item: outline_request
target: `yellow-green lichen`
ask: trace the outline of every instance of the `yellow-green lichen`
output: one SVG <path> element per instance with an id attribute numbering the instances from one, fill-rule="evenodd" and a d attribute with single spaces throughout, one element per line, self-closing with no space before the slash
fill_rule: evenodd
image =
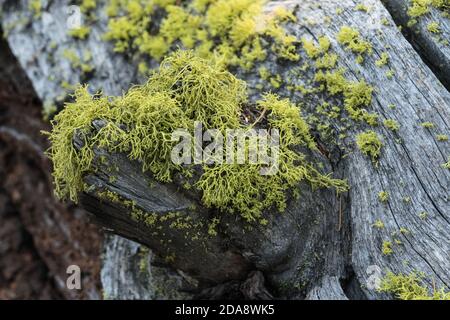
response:
<path id="1" fill-rule="evenodd" d="M 42 4 L 41 0 L 31 0 L 28 5 L 29 9 L 33 14 L 35 19 L 37 19 L 41 17 L 42 13 Z"/>
<path id="2" fill-rule="evenodd" d="M 427 30 L 432 33 L 436 33 L 436 34 L 441 32 L 441 29 L 439 23 L 435 22 L 432 22 L 427 25 Z"/>
<path id="3" fill-rule="evenodd" d="M 387 119 L 383 121 L 384 126 L 393 131 L 398 131 L 400 127 L 399 123 L 395 120 L 391 119 Z"/>
<path id="4" fill-rule="evenodd" d="M 428 122 L 422 122 L 420 125 L 424 128 L 430 129 L 434 129 L 435 128 L 435 124 L 431 122 L 427 121 Z"/>
<path id="5" fill-rule="evenodd" d="M 239 66 L 248 70 L 257 62 L 261 62 L 266 58 L 267 50 L 264 46 L 266 37 L 270 38 L 272 44 L 270 48 L 278 57 L 295 61 L 299 59 L 296 49 L 296 38 L 286 33 L 285 29 L 281 27 L 282 23 L 296 20 L 292 13 L 280 7 L 274 10 L 272 15 L 264 14 L 263 9 L 266 0 L 198 0 L 182 2 L 173 0 L 160 1 L 154 0 L 143 3 L 137 0 L 112 0 L 107 9 L 110 20 L 104 39 L 114 42 L 116 52 L 122 52 L 129 51 L 138 53 L 142 59 L 151 58 L 160 59 L 176 46 L 195 50 L 196 54 L 205 58 L 222 57 L 222 62 L 228 66 Z M 161 22 L 158 16 L 164 16 Z"/>
<path id="6" fill-rule="evenodd" d="M 175 142 L 171 140 L 172 132 L 182 127 L 192 133 L 195 121 L 200 121 L 206 129 L 217 129 L 223 132 L 227 129 L 245 128 L 240 119 L 242 109 L 247 102 L 246 85 L 224 69 L 220 62 L 204 60 L 187 51 L 179 51 L 165 58 L 158 71 L 152 74 L 145 85 L 133 87 L 121 97 L 107 97 L 100 94 L 90 95 L 86 86 L 76 89 L 73 102 L 67 104 L 64 110 L 54 118 L 52 131 L 49 135 L 52 145 L 48 153 L 54 164 L 54 177 L 57 195 L 76 201 L 78 193 L 84 189 L 83 176 L 93 170 L 94 148 L 102 148 L 112 152 L 126 152 L 130 159 L 140 161 L 144 171 L 150 171 L 159 182 L 170 182 L 174 173 L 179 172 L 189 176 L 189 168 L 174 164 L 170 159 Z M 315 144 L 309 132 L 309 127 L 301 116 L 299 109 L 288 100 L 282 100 L 272 94 L 267 94 L 256 105 L 261 111 L 266 110 L 269 127 L 279 130 L 281 139 L 279 150 L 279 170 L 275 175 L 264 176 L 260 174 L 261 165 L 203 164 L 203 173 L 194 186 L 202 192 L 202 200 L 205 205 L 226 211 L 239 213 L 246 221 L 260 221 L 264 209 L 274 206 L 282 211 L 286 205 L 286 193 L 303 181 L 309 182 L 313 187 L 335 187 L 339 192 L 347 189 L 345 182 L 320 173 L 312 164 L 307 161 L 304 154 L 294 151 L 294 147 L 303 146 L 315 151 Z M 72 142 L 75 133 L 82 138 L 83 144 L 80 150 L 75 149 Z M 105 124 L 94 132 L 92 123 L 96 120 L 102 120 Z"/>
<path id="7" fill-rule="evenodd" d="M 383 229 L 385 226 L 383 222 L 379 219 L 373 224 L 373 226 L 378 229 Z"/>
<path id="8" fill-rule="evenodd" d="M 449 157 L 447 162 L 443 164 L 442 165 L 443 168 L 446 169 L 450 169 L 450 157 Z"/>
<path id="9" fill-rule="evenodd" d="M 389 199 L 389 193 L 386 191 L 381 191 L 380 193 L 379 191 L 378 197 L 380 201 L 384 203 L 388 201 Z"/>
<path id="10" fill-rule="evenodd" d="M 375 62 L 376 66 L 380 67 L 385 65 L 387 64 L 389 60 L 389 56 L 387 52 L 383 52 L 381 55 L 380 59 Z"/>
<path id="11" fill-rule="evenodd" d="M 82 40 L 86 39 L 90 32 L 90 28 L 86 26 L 81 26 L 81 27 L 73 29 L 69 31 L 69 35 L 70 35 L 75 38 Z"/>
<path id="12" fill-rule="evenodd" d="M 389 271 L 386 276 L 382 280 L 379 289 L 379 291 L 393 294 L 395 298 L 402 300 L 450 300 L 450 293 L 444 288 L 436 289 L 434 286 L 431 290 L 425 286 L 424 281 L 425 277 L 423 273 L 413 272 L 407 275 L 403 274 L 395 274 Z"/>
<path id="13" fill-rule="evenodd" d="M 382 246 L 382 254 L 388 256 L 392 254 L 393 254 L 392 242 L 388 241 L 383 241 Z"/>
<path id="14" fill-rule="evenodd" d="M 357 145 L 363 154 L 367 155 L 371 158 L 373 162 L 376 162 L 380 155 L 383 144 L 377 134 L 373 131 L 367 131 L 357 135 L 356 140 Z"/>
<path id="15" fill-rule="evenodd" d="M 345 47 L 358 55 L 357 59 L 358 59 L 360 63 L 363 59 L 363 54 L 371 54 L 373 50 L 372 51 L 372 46 L 369 42 L 364 40 L 361 36 L 358 30 L 356 30 L 348 26 L 343 26 L 340 30 L 337 36 L 337 39 L 339 43 L 345 46 Z"/>

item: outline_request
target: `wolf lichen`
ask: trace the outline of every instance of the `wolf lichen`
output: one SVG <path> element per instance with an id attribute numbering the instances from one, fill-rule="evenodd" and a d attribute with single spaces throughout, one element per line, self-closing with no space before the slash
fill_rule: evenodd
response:
<path id="1" fill-rule="evenodd" d="M 356 5 L 354 9 L 357 11 L 360 11 L 368 13 L 370 10 L 370 8 L 362 3 L 360 3 Z"/>
<path id="2" fill-rule="evenodd" d="M 381 221 L 383 220 L 378 219 L 373 225 L 375 228 L 380 229 L 384 229 L 385 226 L 383 222 Z"/>
<path id="3" fill-rule="evenodd" d="M 422 122 L 420 125 L 424 128 L 429 129 L 433 129 L 435 128 L 435 124 L 431 122 L 427 121 L 428 122 Z"/>
<path id="4" fill-rule="evenodd" d="M 385 127 L 393 131 L 398 131 L 400 129 L 400 125 L 399 124 L 396 120 L 392 119 L 385 119 L 383 123 Z"/>
<path id="5" fill-rule="evenodd" d="M 392 242 L 388 241 L 383 241 L 382 246 L 382 254 L 388 256 L 392 254 L 393 254 Z"/>
<path id="6" fill-rule="evenodd" d="M 386 191 L 381 191 L 380 193 L 379 191 L 378 197 L 381 202 L 386 203 L 389 199 L 389 193 Z"/>
<path id="7" fill-rule="evenodd" d="M 387 64 L 389 60 L 389 56 L 387 52 L 383 52 L 381 55 L 380 59 L 375 62 L 376 66 L 381 67 Z"/>
<path id="8" fill-rule="evenodd" d="M 247 103 L 246 84 L 229 73 L 219 61 L 203 60 L 189 51 L 178 51 L 164 59 L 159 69 L 152 74 L 145 85 L 132 87 L 121 97 L 107 97 L 100 94 L 90 95 L 86 86 L 75 90 L 74 102 L 68 104 L 52 121 L 53 128 L 50 134 L 51 147 L 48 152 L 53 162 L 56 192 L 59 197 L 77 200 L 78 193 L 84 189 L 83 176 L 94 170 L 94 148 L 103 148 L 110 152 L 125 152 L 130 159 L 139 161 L 144 171 L 150 171 L 156 180 L 164 183 L 171 182 L 174 173 L 178 172 L 189 177 L 190 168 L 175 164 L 171 160 L 171 152 L 176 143 L 171 140 L 171 134 L 181 127 L 192 133 L 196 121 L 202 122 L 205 129 L 217 129 L 224 133 L 228 129 L 248 129 L 252 126 L 241 124 L 241 111 Z M 314 188 L 325 187 L 334 187 L 339 191 L 347 190 L 346 182 L 332 178 L 319 172 L 306 158 L 304 154 L 294 151 L 294 147 L 303 146 L 312 150 L 316 148 L 308 126 L 295 105 L 272 94 L 266 94 L 256 107 L 267 112 L 267 122 L 271 129 L 278 129 L 280 133 L 279 160 L 279 169 L 276 174 L 265 176 L 260 174 L 261 165 L 246 164 L 240 165 L 202 163 L 202 174 L 194 186 L 202 192 L 202 200 L 206 206 L 240 214 L 247 221 L 265 221 L 261 218 L 263 209 L 275 207 L 282 211 L 286 205 L 286 193 L 302 181 L 309 182 Z M 77 151 L 72 141 L 75 134 L 83 140 L 82 148 Z M 95 119 L 105 123 L 94 130 Z"/>
<path id="9" fill-rule="evenodd" d="M 70 35 L 75 38 L 82 40 L 86 39 L 90 32 L 90 28 L 86 26 L 81 26 L 81 27 L 73 29 L 69 31 L 69 35 Z"/>
<path id="10" fill-rule="evenodd" d="M 371 157 L 372 161 L 376 162 L 380 155 L 383 144 L 377 134 L 373 131 L 367 131 L 357 135 L 356 140 L 357 145 L 363 154 L 367 155 L 367 156 Z"/>
<path id="11" fill-rule="evenodd" d="M 393 294 L 395 298 L 402 300 L 450 300 L 450 293 L 444 288 L 437 289 L 433 287 L 432 291 L 426 287 L 424 283 L 424 273 L 413 272 L 408 275 L 404 274 L 395 274 L 392 272 L 388 272 L 386 276 L 382 278 L 378 291 Z"/>
<path id="12" fill-rule="evenodd" d="M 30 12 L 31 10 L 33 14 L 35 19 L 37 19 L 41 17 L 42 13 L 42 4 L 41 0 L 31 0 L 28 5 Z"/>
<path id="13" fill-rule="evenodd" d="M 116 52 L 130 51 L 138 54 L 144 59 L 150 57 L 160 60 L 163 56 L 180 44 L 185 49 L 192 49 L 201 57 L 210 58 L 220 55 L 227 66 L 238 66 L 248 70 L 257 62 L 263 61 L 266 57 L 265 38 L 271 38 L 272 45 L 270 49 L 280 58 L 296 61 L 300 58 L 296 53 L 297 39 L 286 33 L 285 29 L 281 27 L 282 23 L 295 20 L 293 14 L 282 8 L 275 9 L 273 15 L 269 16 L 263 12 L 263 6 L 267 0 L 206 0 L 181 1 L 169 0 L 165 1 L 155 0 L 144 3 L 137 0 L 114 0 L 108 5 L 107 12 L 110 17 L 110 21 L 104 39 L 114 42 Z M 162 22 L 157 18 L 163 16 Z"/>
<path id="14" fill-rule="evenodd" d="M 370 54 L 373 52 L 372 45 L 367 41 L 363 39 L 358 31 L 348 26 L 343 26 L 340 30 L 337 36 L 337 39 L 339 43 L 345 46 L 345 47 L 358 55 L 357 59 L 361 62 L 363 59 L 363 54 L 368 53 L 366 54 Z"/>
<path id="15" fill-rule="evenodd" d="M 440 26 L 438 22 L 432 22 L 427 25 L 427 30 L 432 33 L 435 33 L 436 34 L 441 32 L 441 30 Z"/>
<path id="16" fill-rule="evenodd" d="M 447 162 L 443 164 L 442 165 L 443 168 L 446 169 L 450 169 L 450 157 L 449 157 Z"/>

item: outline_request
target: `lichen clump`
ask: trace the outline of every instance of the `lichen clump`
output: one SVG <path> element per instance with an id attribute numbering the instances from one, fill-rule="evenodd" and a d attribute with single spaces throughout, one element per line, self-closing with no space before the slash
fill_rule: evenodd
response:
<path id="1" fill-rule="evenodd" d="M 294 61 L 299 59 L 296 49 L 296 38 L 290 35 L 280 26 L 281 22 L 297 19 L 291 13 L 281 7 L 275 10 L 273 16 L 262 13 L 265 0 L 199 0 L 187 1 L 165 0 L 155 0 L 143 2 L 136 0 L 112 0 L 106 9 L 110 18 L 108 30 L 104 36 L 105 39 L 114 42 L 116 52 L 130 52 L 138 55 L 144 60 L 149 57 L 159 59 L 177 47 L 194 50 L 199 57 L 210 58 L 220 55 L 227 66 L 239 66 L 245 69 L 250 69 L 255 62 L 265 60 L 267 54 L 265 46 L 270 44 L 264 38 L 270 38 L 272 44 L 269 48 L 279 57 Z"/>
<path id="2" fill-rule="evenodd" d="M 372 45 L 367 41 L 362 38 L 358 30 L 356 30 L 348 26 L 343 26 L 337 36 L 337 40 L 348 49 L 357 54 L 358 54 L 357 58 L 357 62 L 360 63 L 364 62 L 363 54 L 370 54 L 373 52 Z"/>
<path id="3" fill-rule="evenodd" d="M 382 280 L 380 286 L 379 291 L 393 294 L 397 299 L 404 300 L 450 300 L 450 293 L 443 288 L 439 289 L 434 288 L 430 291 L 423 283 L 424 275 L 417 272 L 413 272 L 409 275 L 401 274 L 396 274 L 389 272 Z"/>
<path id="4" fill-rule="evenodd" d="M 383 144 L 377 134 L 373 131 L 367 131 L 357 135 L 356 141 L 357 145 L 363 154 L 367 155 L 367 156 L 371 157 L 372 161 L 376 162 L 380 155 Z"/>
<path id="5" fill-rule="evenodd" d="M 171 140 L 171 134 L 177 129 L 185 129 L 193 133 L 195 121 L 201 121 L 206 129 L 217 129 L 223 132 L 227 129 L 249 129 L 253 126 L 241 122 L 242 109 L 248 104 L 246 84 L 224 69 L 220 62 L 201 59 L 189 51 L 178 51 L 164 59 L 158 71 L 153 72 L 146 84 L 133 87 L 121 97 L 107 97 L 101 94 L 90 95 L 86 86 L 78 88 L 74 95 L 74 102 L 66 104 L 65 109 L 52 120 L 53 128 L 49 136 L 52 145 L 48 152 L 54 164 L 54 177 L 57 195 L 63 198 L 68 197 L 76 202 L 78 193 L 84 190 L 83 176 L 94 170 L 94 148 L 101 148 L 111 152 L 120 152 L 128 154 L 129 158 L 141 162 L 143 170 L 151 172 L 156 180 L 163 182 L 171 182 L 175 172 L 190 178 L 191 168 L 171 162 L 171 152 L 176 143 Z M 303 181 L 309 182 L 313 187 L 334 187 L 339 191 L 346 191 L 346 182 L 322 174 L 306 159 L 305 155 L 293 149 L 301 146 L 314 150 L 315 146 L 306 123 L 300 114 L 300 110 L 288 100 L 282 100 L 272 94 L 266 94 L 255 106 L 258 110 L 267 112 L 267 122 L 270 129 L 278 129 L 280 133 L 279 160 L 279 169 L 276 174 L 266 176 L 260 175 L 261 164 L 201 164 L 201 177 L 194 184 L 202 192 L 204 205 L 239 214 L 247 221 L 264 221 L 261 214 L 265 208 L 276 207 L 281 211 L 285 208 L 288 190 Z M 83 144 L 79 151 L 73 144 L 74 134 L 81 138 Z"/>

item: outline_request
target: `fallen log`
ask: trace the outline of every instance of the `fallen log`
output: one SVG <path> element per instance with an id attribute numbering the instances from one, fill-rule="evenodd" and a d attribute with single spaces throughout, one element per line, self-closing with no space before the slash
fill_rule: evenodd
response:
<path id="1" fill-rule="evenodd" d="M 285 298 L 335 299 L 350 298 L 384 299 L 390 297 L 370 286 L 373 266 L 383 274 L 386 270 L 407 274 L 417 270 L 427 274 L 426 283 L 441 286 L 450 284 L 450 253 L 448 192 L 450 173 L 442 165 L 450 154 L 449 141 L 438 141 L 437 136 L 450 132 L 450 95 L 397 28 L 390 16 L 379 1 L 366 1 L 372 10 L 359 10 L 356 1 L 325 1 L 319 5 L 314 1 L 270 2 L 265 9 L 269 12 L 279 5 L 295 10 L 297 22 L 288 23 L 287 30 L 299 39 L 306 37 L 316 44 L 326 35 L 337 58 L 337 68 L 345 68 L 344 76 L 352 81 L 363 79 L 375 89 L 368 110 L 378 114 L 378 127 L 360 123 L 343 129 L 339 120 L 332 119 L 326 124 L 334 129 L 331 140 L 340 140 L 337 144 L 327 139 L 316 122 L 311 124 L 322 153 L 309 154 L 322 164 L 326 172 L 334 171 L 336 177 L 347 178 L 350 186 L 348 194 L 337 194 L 330 190 L 312 190 L 306 185 L 299 186 L 300 200 L 290 200 L 284 215 L 271 214 L 267 227 L 256 228 L 243 234 L 243 224 L 230 215 L 223 215 L 217 238 L 210 239 L 205 229 L 199 231 L 209 251 L 205 255 L 195 245 L 185 252 L 184 237 L 169 229 L 155 236 L 152 228 L 132 220 L 130 209 L 99 197 L 95 190 L 110 190 L 136 203 L 139 208 L 162 213 L 181 207 L 187 215 L 199 220 L 214 213 L 198 205 L 198 211 L 188 210 L 193 198 L 185 196 L 175 185 L 163 185 L 156 182 L 154 189 L 148 186 L 149 175 L 141 173 L 140 165 L 129 160 L 122 154 L 105 154 L 99 149 L 94 151 L 119 167 L 118 180 L 111 182 L 101 163 L 96 163 L 97 171 L 86 176 L 85 181 L 97 188 L 81 196 L 81 202 L 95 217 L 99 223 L 113 232 L 146 245 L 163 257 L 168 248 L 157 243 L 171 238 L 170 249 L 177 254 L 165 263 L 187 274 L 196 284 L 192 290 L 206 291 L 208 287 L 234 281 L 245 282 L 250 271 L 262 271 L 274 297 Z M 50 86 L 46 76 L 53 74 L 60 80 L 80 80 L 79 75 L 62 60 L 57 63 L 48 63 L 48 43 L 55 40 L 64 49 L 68 44 L 66 36 L 54 29 L 64 21 L 56 13 L 63 13 L 64 4 L 50 4 L 46 11 L 52 12 L 57 24 L 44 26 L 41 20 L 11 30 L 7 38 L 14 52 L 27 71 L 41 99 L 52 101 L 62 89 Z M 96 89 L 103 88 L 108 95 L 118 95 L 137 79 L 136 66 L 119 55 L 112 54 L 110 45 L 99 40 L 101 32 L 106 26 L 106 18 L 100 14 L 88 40 L 76 42 L 76 50 L 81 53 L 86 47 L 96 51 L 93 62 L 96 72 L 88 82 Z M 315 81 L 318 69 L 308 68 L 299 76 L 293 78 L 289 71 L 299 66 L 297 62 L 285 62 L 270 54 L 263 64 L 272 74 L 293 81 L 272 87 L 263 81 L 263 89 L 273 91 L 296 102 L 302 102 L 304 115 L 317 115 L 317 107 L 325 101 L 334 104 L 342 103 L 342 97 L 321 90 L 311 94 L 290 90 L 292 86 L 305 88 Z M 376 165 L 355 147 L 356 135 L 369 128 L 382 138 L 382 151 Z M 358 31 L 360 36 L 370 42 L 371 52 L 356 54 L 346 48 L 345 39 L 339 40 L 339 34 L 346 25 Z M 255 71 L 238 72 L 238 76 L 247 81 L 253 102 L 258 98 L 262 82 Z M 6 6 L 9 18 L 12 12 L 26 12 L 24 3 Z M 302 60 L 314 64 L 307 51 L 297 48 Z M 30 54 L 30 45 L 36 46 L 31 52 L 42 52 L 37 61 Z M 64 66 L 65 72 L 56 72 L 56 66 Z M 37 34 L 30 37 L 29 27 Z M 388 23 L 372 24 L 382 20 Z M 132 285 L 141 286 L 138 280 Z M 106 262 L 107 268 L 115 268 Z"/>

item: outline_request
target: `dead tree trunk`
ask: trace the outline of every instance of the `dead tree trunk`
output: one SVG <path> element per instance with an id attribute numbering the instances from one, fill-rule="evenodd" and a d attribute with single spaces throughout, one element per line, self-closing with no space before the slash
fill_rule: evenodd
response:
<path id="1" fill-rule="evenodd" d="M 153 284 L 144 281 L 136 265 L 140 255 L 137 245 L 114 237 L 107 240 L 102 280 L 107 296 L 114 298 L 192 297 L 184 291 L 211 298 L 223 297 L 337 299 L 384 299 L 390 297 L 369 287 L 373 268 L 405 273 L 420 269 L 437 285 L 450 285 L 450 207 L 449 203 L 450 171 L 441 167 L 450 155 L 450 143 L 436 141 L 436 134 L 450 132 L 450 94 L 397 28 L 389 13 L 380 1 L 369 0 L 365 3 L 375 9 L 368 12 L 356 11 L 356 0 L 329 0 L 317 5 L 317 1 L 292 1 L 272 2 L 267 5 L 268 12 L 278 5 L 294 8 L 298 21 L 286 27 L 299 39 L 305 36 L 316 40 L 323 35 L 330 37 L 333 49 L 339 56 L 339 66 L 346 69 L 346 76 L 351 79 L 364 79 L 376 88 L 370 111 L 376 111 L 383 119 L 395 119 L 401 126 L 395 133 L 382 126 L 373 129 L 383 137 L 384 149 L 377 167 L 355 148 L 354 136 L 361 128 L 351 128 L 348 136 L 339 147 L 329 144 L 316 135 L 327 155 L 309 154 L 337 177 L 349 179 L 350 189 L 347 194 L 337 195 L 331 190 L 312 191 L 308 185 L 300 185 L 300 200 L 290 200 L 286 213 L 269 215 L 269 225 L 244 232 L 244 223 L 233 216 L 223 215 L 218 237 L 211 238 L 205 228 L 198 228 L 198 240 L 192 242 L 166 225 L 157 230 L 132 220 L 127 208 L 98 198 L 95 192 L 83 194 L 80 202 L 106 230 L 148 246 L 157 255 L 147 258 L 153 261 L 145 268 Z M 55 82 L 83 80 L 80 74 L 61 58 L 61 52 L 70 46 L 81 54 L 85 48 L 94 52 L 95 74 L 88 81 L 94 89 L 102 89 L 106 94 L 117 95 L 139 80 L 132 62 L 112 53 L 111 46 L 99 39 L 106 26 L 106 18 L 99 7 L 98 20 L 87 41 L 69 41 L 63 27 L 65 2 L 49 3 L 40 19 L 23 25 L 12 22 L 27 16 L 26 1 L 0 1 L 4 11 L 3 27 L 12 26 L 7 38 L 12 50 L 26 71 L 42 101 L 52 101 L 65 92 Z M 201 207 L 198 194 L 186 193 L 176 184 L 147 183 L 153 180 L 150 174 L 142 174 L 140 165 L 121 154 L 109 154 L 97 149 L 96 156 L 102 155 L 118 167 L 118 179 L 113 182 L 108 178 L 108 172 L 101 162 L 96 163 L 97 171 L 85 177 L 85 181 L 99 189 L 111 190 L 146 211 L 164 213 L 175 210 L 197 221 L 218 213 Z M 343 25 L 353 26 L 373 44 L 374 55 L 366 57 L 363 65 L 355 63 L 355 55 L 345 49 L 334 39 Z M 316 105 L 328 98 L 319 94 L 312 96 L 292 95 L 285 85 L 276 92 L 304 105 L 304 114 L 314 114 Z M 269 56 L 264 66 L 285 79 L 293 65 Z M 258 80 L 253 72 L 238 74 L 249 84 L 252 99 L 256 99 Z M 391 58 L 384 68 L 375 67 L 375 63 L 386 50 Z M 315 76 L 311 69 L 302 77 L 294 79 L 295 85 L 302 85 Z M 394 254 L 385 256 L 380 248 L 386 240 L 393 243 Z M 369 28 L 367 22 L 372 19 L 385 19 L 388 23 L 377 28 Z M 380 191 L 389 193 L 389 201 L 385 203 L 378 201 Z M 121 283 L 124 270 L 129 272 L 128 284 Z M 433 122 L 434 129 L 422 128 L 422 122 Z M 173 253 L 172 259 L 163 263 L 158 257 L 167 257 L 167 253 Z M 378 229 L 372 226 L 379 219 L 385 227 Z M 386 76 L 387 70 L 394 70 L 393 76 Z M 158 287 L 162 282 L 167 283 L 161 291 Z M 104 124 L 99 121 L 94 124 L 99 128 Z M 47 80 L 52 74 L 57 81 Z M 169 284 L 160 279 L 173 279 Z M 303 59 L 307 56 L 299 49 Z M 80 143 L 75 136 L 74 144 Z"/>

